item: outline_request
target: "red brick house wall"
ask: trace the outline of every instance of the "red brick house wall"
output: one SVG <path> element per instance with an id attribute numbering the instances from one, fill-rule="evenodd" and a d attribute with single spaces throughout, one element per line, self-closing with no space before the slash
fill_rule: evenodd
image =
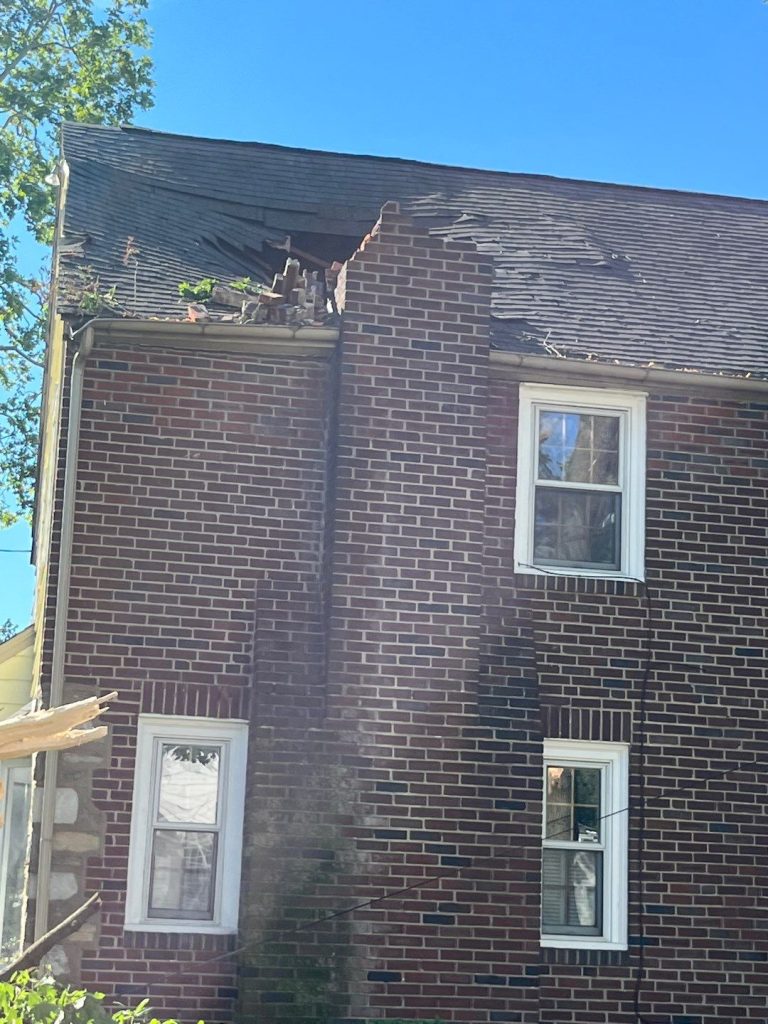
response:
<path id="1" fill-rule="evenodd" d="M 253 647 L 257 582 L 311 567 L 318 574 L 325 480 L 327 361 L 254 359 L 238 354 L 196 356 L 188 352 L 96 349 L 87 367 L 82 416 L 66 671 L 68 696 L 117 690 L 120 696 L 110 712 L 111 744 L 105 760 L 92 746 L 63 755 L 57 783 L 80 791 L 78 834 L 103 831 L 100 850 L 73 848 L 59 826 L 54 844 L 54 870 L 82 873 L 85 889 L 104 893 L 96 950 L 86 940 L 78 977 L 130 1004 L 150 990 L 153 1002 L 183 1017 L 228 1020 L 235 989 L 233 961 L 227 956 L 202 969 L 193 965 L 202 959 L 220 958 L 234 942 L 215 936 L 170 936 L 123 931 L 123 922 L 137 717 L 140 712 L 247 719 L 253 686 Z M 59 917 L 78 905 L 79 895 L 53 905 Z"/>
<path id="2" fill-rule="evenodd" d="M 97 349 L 86 372 L 67 670 L 71 687 L 119 689 L 108 763 L 68 769 L 93 782 L 91 820 L 104 822 L 103 848 L 88 854 L 85 883 L 108 893 L 97 938 L 83 942 L 81 978 L 123 999 L 143 996 L 186 1020 L 284 1022 L 412 1021 L 631 1024 L 642 947 L 644 963 L 638 1001 L 643 1020 L 668 1024 L 765 1020 L 768 933 L 765 928 L 766 832 L 766 747 L 766 405 L 713 392 L 648 387 L 647 584 L 519 575 L 513 566 L 518 381 L 529 375 L 489 359 L 490 261 L 472 248 L 430 237 L 389 206 L 380 227 L 342 274 L 343 337 L 336 358 L 301 359 Z M 241 933 L 236 954 L 219 938 L 130 936 L 121 929 L 137 712 L 251 717 Z M 542 738 L 615 740 L 631 743 L 630 940 L 627 953 L 539 949 Z M 639 806 L 644 775 L 645 828 Z"/>

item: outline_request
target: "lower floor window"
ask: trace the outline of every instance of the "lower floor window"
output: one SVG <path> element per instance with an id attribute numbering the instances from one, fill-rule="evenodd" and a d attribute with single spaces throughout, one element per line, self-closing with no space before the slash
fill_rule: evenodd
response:
<path id="1" fill-rule="evenodd" d="M 142 715 L 139 723 L 125 927 L 152 930 L 182 930 L 201 931 L 236 929 L 244 801 L 245 762 L 247 727 L 245 723 L 211 719 Z"/>
<path id="2" fill-rule="evenodd" d="M 626 948 L 628 749 L 625 745 L 552 739 L 544 743 L 544 816 L 542 862 L 542 945 Z"/>
<path id="3" fill-rule="evenodd" d="M 27 854 L 30 825 L 30 807 L 32 775 L 31 761 L 8 761 L 0 765 L 0 961 L 9 961 L 18 955 L 22 947 Z"/>

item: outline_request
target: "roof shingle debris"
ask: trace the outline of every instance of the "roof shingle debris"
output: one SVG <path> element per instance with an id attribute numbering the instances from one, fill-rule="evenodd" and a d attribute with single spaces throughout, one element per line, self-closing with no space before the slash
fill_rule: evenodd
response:
<path id="1" fill-rule="evenodd" d="M 59 258 L 59 309 L 74 318 L 82 314 L 73 298 L 84 285 L 110 298 L 120 316 L 180 320 L 188 318 L 188 301 L 179 299 L 179 283 L 213 279 L 226 289 L 245 276 L 257 285 L 244 303 L 207 301 L 191 314 L 227 322 L 322 323 L 329 314 L 325 269 L 348 259 L 374 224 L 385 201 L 395 200 L 431 234 L 469 243 L 494 256 L 495 269 L 491 332 L 493 346 L 516 352 L 627 365 L 768 378 L 768 202 L 436 165 L 408 161 L 169 135 L 140 129 L 65 125 L 62 150 L 70 169 Z M 286 259 L 300 263 L 296 282 L 288 289 Z"/>
<path id="2" fill-rule="evenodd" d="M 255 325 L 264 324 L 291 325 L 296 327 L 327 325 L 337 318 L 325 277 L 317 270 L 302 269 L 299 260 L 289 257 L 282 273 L 276 273 L 270 286 L 252 283 L 248 277 L 240 280 L 237 287 L 212 282 L 209 301 L 190 303 L 187 307 L 187 319 L 194 322 L 213 322 Z"/>

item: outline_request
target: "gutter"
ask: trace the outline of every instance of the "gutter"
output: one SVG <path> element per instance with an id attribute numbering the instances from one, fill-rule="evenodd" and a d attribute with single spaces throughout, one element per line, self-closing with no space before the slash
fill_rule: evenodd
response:
<path id="1" fill-rule="evenodd" d="M 300 356 L 319 356 L 332 352 L 341 336 L 341 327 L 295 327 L 280 325 L 248 325 L 162 320 L 99 319 L 92 321 L 98 344 L 108 343 L 165 348 L 199 349 L 215 355 L 217 349 L 224 353 L 236 351 L 267 355 Z M 584 377 L 614 383 L 672 386 L 686 391 L 697 388 L 725 392 L 763 394 L 768 391 L 768 379 L 732 376 L 680 369 L 676 370 L 510 352 L 490 349 L 490 362 L 529 371 L 539 380 Z"/>
<path id="2" fill-rule="evenodd" d="M 94 319 L 93 324 L 99 344 L 106 342 L 162 348 L 203 348 L 207 354 L 228 353 L 235 351 L 254 353 L 284 355 L 319 355 L 332 351 L 340 336 L 340 329 L 336 327 L 225 324 L 213 322 L 113 319 Z"/>
<path id="3" fill-rule="evenodd" d="M 731 376 L 694 371 L 635 366 L 516 353 L 492 349 L 490 353 L 491 362 L 530 371 L 538 381 L 548 377 L 560 380 L 566 375 L 572 384 L 577 377 L 594 378 L 597 384 L 602 378 L 608 382 L 621 381 L 625 383 L 678 387 L 687 390 L 697 388 L 709 390 L 716 389 L 722 392 L 732 392 L 765 394 L 768 390 L 768 380 L 757 378 Z"/>
<path id="4" fill-rule="evenodd" d="M 85 365 L 95 342 L 93 322 L 89 322 L 72 336 L 74 340 L 82 333 L 82 339 L 73 360 L 70 382 L 69 406 L 60 537 L 49 704 L 52 709 L 61 704 L 63 698 L 66 645 L 66 633 L 69 605 L 76 480 L 83 387 Z M 58 761 L 58 750 L 51 750 L 45 757 L 40 827 L 34 937 L 38 939 L 47 932 L 49 920 L 49 899 Z"/>

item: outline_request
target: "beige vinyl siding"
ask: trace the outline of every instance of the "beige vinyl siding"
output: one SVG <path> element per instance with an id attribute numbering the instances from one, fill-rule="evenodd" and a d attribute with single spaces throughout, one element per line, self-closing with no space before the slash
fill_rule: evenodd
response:
<path id="1" fill-rule="evenodd" d="M 34 649 L 34 630 L 31 626 L 0 645 L 0 721 L 8 718 L 30 701 L 32 689 Z"/>

